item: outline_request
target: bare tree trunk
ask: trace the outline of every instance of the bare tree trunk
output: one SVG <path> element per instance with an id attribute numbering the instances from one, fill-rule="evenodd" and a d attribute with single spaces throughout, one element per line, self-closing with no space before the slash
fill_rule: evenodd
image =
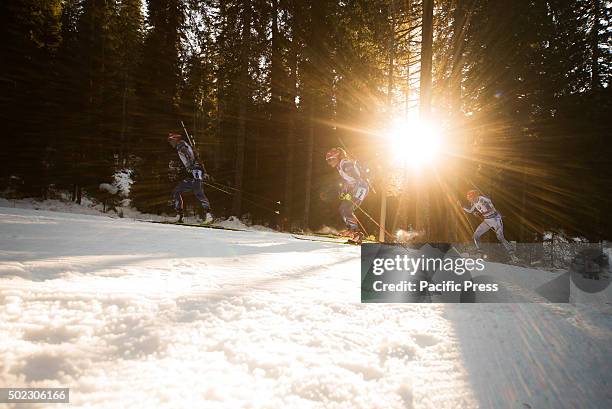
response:
<path id="1" fill-rule="evenodd" d="M 410 111 L 411 83 L 411 51 L 412 29 L 411 18 L 412 4 L 412 0 L 406 0 L 405 2 L 407 27 L 406 46 L 407 53 L 406 74 L 405 105 L 404 120 L 408 122 Z M 408 186 L 408 176 L 407 169 L 404 169 L 403 182 L 403 188 L 401 192 L 401 196 L 398 203 L 397 220 L 393 227 L 394 231 L 398 228 L 406 228 L 408 225 L 408 210 L 411 196 L 413 198 L 412 191 Z"/>
<path id="2" fill-rule="evenodd" d="M 593 21 L 590 35 L 592 55 L 591 58 L 591 90 L 596 92 L 600 90 L 602 86 L 600 75 L 600 68 L 599 59 L 601 54 L 599 49 L 600 37 L 599 32 L 601 28 L 601 15 L 602 13 L 601 0 L 593 0 Z M 605 209 L 604 201 L 599 201 L 599 205 L 597 206 L 596 223 L 598 227 L 598 240 L 601 240 L 602 235 L 601 230 L 603 226 L 601 221 L 604 217 Z M 606 139 L 603 132 L 600 132 L 597 141 L 597 146 L 604 150 L 605 148 Z M 594 97 L 600 99 L 601 95 L 598 92 Z"/>
<path id="3" fill-rule="evenodd" d="M 455 139 L 451 145 L 455 149 L 461 151 L 465 150 L 465 144 L 464 133 L 462 125 L 463 119 L 461 108 L 461 103 L 462 93 L 461 89 L 462 83 L 462 74 L 464 63 L 463 55 L 465 34 L 467 27 L 467 23 L 465 5 L 465 0 L 455 0 L 455 6 L 453 18 L 453 52 L 450 85 L 451 108 L 454 119 Z M 450 164 L 449 173 L 451 177 L 450 191 L 451 197 L 448 206 L 448 240 L 455 242 L 460 240 L 461 232 L 460 234 L 459 212 L 463 211 L 455 205 L 454 199 L 460 197 L 460 181 L 459 174 L 461 169 L 459 157 L 463 155 L 455 155 Z"/>
<path id="4" fill-rule="evenodd" d="M 124 84 L 122 98 L 122 103 L 121 126 L 121 134 L 120 139 L 121 139 L 119 160 L 122 166 L 126 166 L 127 148 L 126 138 L 127 118 L 127 101 L 128 87 L 127 72 L 124 76 Z"/>
<path id="5" fill-rule="evenodd" d="M 249 98 L 248 83 L 249 74 L 248 69 L 248 54 L 250 50 L 251 9 L 250 1 L 246 0 L 243 3 L 243 20 L 242 33 L 243 45 L 241 53 L 241 65 L 242 71 L 240 88 L 239 126 L 236 144 L 236 161 L 235 186 L 236 190 L 233 197 L 232 211 L 235 216 L 239 217 L 241 213 L 243 181 L 246 134 L 247 112 L 247 106 Z"/>
<path id="6" fill-rule="evenodd" d="M 325 20 L 327 5 L 327 1 L 321 0 L 312 0 L 310 3 L 310 10 L 311 20 L 310 22 L 309 45 L 308 80 L 306 86 L 308 90 L 308 119 L 309 127 L 307 139 L 306 150 L 305 198 L 304 203 L 303 226 L 306 230 L 309 226 L 309 221 L 311 201 L 314 141 L 316 128 L 316 117 L 315 112 L 318 111 L 321 100 L 320 93 L 324 83 L 321 67 L 329 64 L 326 60 L 328 53 L 325 43 L 327 36 L 325 24 Z"/>
<path id="7" fill-rule="evenodd" d="M 395 33 L 396 29 L 395 18 L 395 5 L 394 0 L 391 0 L 390 9 L 392 23 L 391 30 L 390 47 L 388 73 L 387 104 L 387 116 L 390 121 L 393 115 L 393 99 L 394 77 L 395 47 Z M 387 206 L 387 198 L 388 190 L 385 182 L 383 182 L 381 190 L 381 207 L 380 214 L 379 237 L 380 243 L 385 241 Z"/>
<path id="8" fill-rule="evenodd" d="M 293 152 L 295 140 L 295 123 L 297 113 L 295 103 L 297 92 L 297 59 L 298 43 L 296 35 L 298 25 L 297 18 L 297 11 L 295 6 L 295 2 L 291 2 L 293 6 L 291 12 L 292 39 L 289 54 L 289 67 L 290 71 L 288 88 L 289 92 L 288 98 L 289 100 L 287 116 L 288 116 L 286 148 L 286 171 L 283 213 L 289 229 L 291 229 L 292 209 L 292 200 L 294 157 Z"/>
<path id="9" fill-rule="evenodd" d="M 280 91 L 281 87 L 281 71 L 280 46 L 280 35 L 278 27 L 278 0 L 272 0 L 272 25 L 271 30 L 272 34 L 271 45 L 271 65 L 270 74 L 271 96 L 271 105 L 273 128 L 274 130 L 278 124 L 274 122 L 277 118 L 278 113 L 278 109 L 282 99 Z"/>
<path id="10" fill-rule="evenodd" d="M 392 22 L 390 44 L 389 64 L 388 73 L 387 106 L 387 113 L 390 118 L 392 114 L 393 100 L 394 76 L 395 48 L 396 48 L 395 39 L 396 24 L 395 19 L 395 4 L 394 0 L 391 0 L 390 9 L 391 18 Z"/>
<path id="11" fill-rule="evenodd" d="M 525 164 L 523 164 L 521 185 L 522 191 L 521 195 L 520 218 L 520 225 L 519 240 L 525 243 L 526 239 L 526 235 L 527 207 L 526 209 L 527 203 L 527 173 Z"/>
<path id="12" fill-rule="evenodd" d="M 591 39 L 592 58 L 591 61 L 591 89 L 594 90 L 601 88 L 599 59 L 600 55 L 599 44 L 599 33 L 601 26 L 600 20 L 601 12 L 601 0 L 594 0 L 593 9 L 593 23 L 590 35 Z"/>
<path id="13" fill-rule="evenodd" d="M 433 12 L 434 0 L 423 0 L 423 7 L 422 35 L 421 52 L 420 85 L 420 117 L 425 120 L 429 119 L 431 111 L 432 89 L 432 67 L 433 45 Z"/>
<path id="14" fill-rule="evenodd" d="M 410 68 L 411 58 L 411 50 L 412 28 L 411 20 L 412 0 L 406 0 L 406 20 L 408 21 L 407 34 L 407 39 L 406 37 L 407 45 L 406 81 L 405 102 L 405 120 L 407 120 L 409 116 L 410 106 L 411 86 L 410 82 L 411 78 L 411 72 Z"/>
<path id="15" fill-rule="evenodd" d="M 303 228 L 307 229 L 309 224 L 309 219 L 311 196 L 312 174 L 314 139 L 315 128 L 314 117 L 314 101 L 312 98 L 309 104 L 309 113 L 308 120 L 309 126 L 306 150 L 306 176 L 304 209 L 303 224 Z"/>
<path id="16" fill-rule="evenodd" d="M 419 107 L 421 120 L 425 121 L 429 119 L 431 110 L 432 88 L 433 21 L 433 10 L 434 0 L 423 0 L 423 7 L 422 30 L 421 52 L 420 85 Z M 417 186 L 417 218 L 416 222 L 418 230 L 424 230 L 426 239 L 432 236 L 431 230 L 432 228 L 430 217 L 430 203 L 429 190 L 426 183 Z"/>

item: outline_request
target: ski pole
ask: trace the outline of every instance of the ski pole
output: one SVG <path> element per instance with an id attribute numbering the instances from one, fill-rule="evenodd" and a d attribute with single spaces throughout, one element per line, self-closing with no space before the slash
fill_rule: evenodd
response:
<path id="1" fill-rule="evenodd" d="M 356 207 L 358 209 L 365 215 L 375 224 L 380 228 L 380 224 L 375 221 L 369 214 L 358 205 L 357 204 L 353 202 L 353 203 Z M 398 244 L 407 251 L 411 251 L 411 250 L 405 243 L 399 242 L 395 242 Z M 383 228 L 385 234 L 391 237 L 393 237 L 393 235 Z"/>
<path id="2" fill-rule="evenodd" d="M 220 186 L 226 189 L 233 190 L 233 191 L 242 193 L 244 195 L 249 195 L 255 198 L 273 202 L 278 205 L 278 203 L 272 199 L 261 196 L 238 189 L 228 185 L 224 185 L 224 184 L 217 182 L 213 182 L 218 186 Z"/>
<path id="3" fill-rule="evenodd" d="M 243 197 L 242 200 L 244 200 L 260 208 L 271 212 L 276 214 L 280 214 L 280 212 L 276 210 L 271 209 L 247 198 Z M 234 194 L 230 192 L 212 184 L 205 181 L 202 181 L 203 184 L 227 194 L 231 196 Z"/>
<path id="4" fill-rule="evenodd" d="M 363 230 L 367 238 L 368 236 L 369 238 L 369 233 L 367 231 L 364 226 L 356 215 L 354 216 L 362 230 Z"/>
<path id="5" fill-rule="evenodd" d="M 382 226 L 363 209 L 362 210 L 361 206 L 356 203 L 351 199 L 351 201 L 356 208 L 358 209 L 367 217 L 378 227 L 383 229 L 384 232 L 390 237 L 394 237 L 393 235 L 384 228 L 380 227 Z"/>
<path id="6" fill-rule="evenodd" d="M 205 181 L 202 181 L 203 183 L 204 184 L 215 189 L 225 193 L 231 196 L 233 194 L 216 186 L 212 184 Z"/>

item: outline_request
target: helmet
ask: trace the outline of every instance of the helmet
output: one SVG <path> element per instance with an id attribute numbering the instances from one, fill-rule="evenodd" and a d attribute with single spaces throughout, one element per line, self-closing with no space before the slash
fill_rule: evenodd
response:
<path id="1" fill-rule="evenodd" d="M 466 195 L 466 196 L 469 201 L 473 201 L 476 200 L 479 195 L 477 190 L 469 190 Z"/>
<path id="2" fill-rule="evenodd" d="M 346 152 L 342 148 L 336 147 L 331 149 L 327 152 L 325 157 L 326 161 L 333 160 L 331 159 L 336 159 L 340 160 L 346 158 L 347 156 Z"/>
<path id="3" fill-rule="evenodd" d="M 177 133 L 171 132 L 168 135 L 168 142 L 173 142 L 177 143 L 181 141 L 182 139 L 182 135 Z"/>

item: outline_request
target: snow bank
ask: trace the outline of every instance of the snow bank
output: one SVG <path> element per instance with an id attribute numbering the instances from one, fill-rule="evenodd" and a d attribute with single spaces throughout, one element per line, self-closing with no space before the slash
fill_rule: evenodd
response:
<path id="1" fill-rule="evenodd" d="M 101 183 L 99 186 L 99 190 L 102 191 L 106 192 L 112 195 L 116 195 L 118 193 L 119 189 L 116 187 L 107 183 Z"/>

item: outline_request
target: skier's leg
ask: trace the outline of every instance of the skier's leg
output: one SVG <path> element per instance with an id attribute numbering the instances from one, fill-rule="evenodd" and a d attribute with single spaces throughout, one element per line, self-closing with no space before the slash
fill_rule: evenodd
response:
<path id="1" fill-rule="evenodd" d="M 349 230 L 354 231 L 358 230 L 359 226 L 356 218 L 354 214 L 355 206 L 351 201 L 347 200 L 342 200 L 339 209 L 341 215 L 346 225 Z"/>
<path id="2" fill-rule="evenodd" d="M 480 237 L 487 232 L 490 228 L 490 227 L 484 220 L 476 229 L 473 235 L 473 240 L 476 246 L 477 250 L 480 250 Z"/>
<path id="3" fill-rule="evenodd" d="M 194 194 L 201 204 L 205 212 L 208 212 L 210 209 L 210 203 L 207 197 L 203 191 L 202 185 L 202 181 L 200 180 L 194 179 L 193 184 L 193 189 Z"/>
<path id="4" fill-rule="evenodd" d="M 506 239 L 504 235 L 503 228 L 503 223 L 502 219 L 499 215 L 498 217 L 494 218 L 491 227 L 495 230 L 496 236 L 499 241 L 504 247 L 508 254 L 512 255 L 514 252 L 510 243 Z"/>
<path id="5" fill-rule="evenodd" d="M 363 185 L 358 185 L 351 191 L 352 200 L 345 200 L 342 202 L 346 202 L 346 209 L 343 218 L 349 229 L 355 231 L 359 230 L 359 223 L 354 213 L 357 207 L 361 205 L 368 193 L 369 189 L 366 183 Z M 341 203 L 341 210 L 343 205 Z"/>
<path id="6" fill-rule="evenodd" d="M 200 218 L 203 223 L 207 224 L 213 222 L 213 216 L 210 212 L 210 205 L 209 201 L 207 197 L 203 191 L 202 184 L 202 179 L 194 179 L 192 184 L 193 188 L 192 189 L 194 193 L 201 205 Z"/>
<path id="7" fill-rule="evenodd" d="M 174 205 L 175 209 L 179 216 L 178 222 L 182 222 L 183 216 L 183 210 L 184 204 L 182 194 L 191 190 L 187 180 L 182 180 L 176 187 L 173 193 L 174 201 Z"/>

